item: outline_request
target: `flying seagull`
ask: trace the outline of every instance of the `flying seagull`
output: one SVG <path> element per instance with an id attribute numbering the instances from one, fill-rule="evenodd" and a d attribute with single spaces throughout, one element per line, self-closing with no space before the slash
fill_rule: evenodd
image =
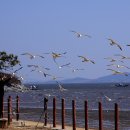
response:
<path id="1" fill-rule="evenodd" d="M 96 63 L 94 61 L 83 56 L 77 56 L 80 57 L 82 60 L 82 62 L 90 62 L 94 64 Z"/>
<path id="2" fill-rule="evenodd" d="M 52 57 L 54 62 L 57 64 L 56 59 L 61 57 L 65 57 L 62 55 L 64 55 L 68 52 L 59 53 L 53 52 L 49 53 L 43 53 L 46 54 L 51 54 Z"/>
<path id="3" fill-rule="evenodd" d="M 115 56 L 119 56 L 123 59 L 130 59 L 130 57 L 125 56 L 120 54 L 116 54 Z"/>
<path id="4" fill-rule="evenodd" d="M 72 33 L 76 34 L 77 38 L 84 37 L 82 36 L 86 36 L 90 38 L 91 38 L 91 36 L 86 34 L 82 34 L 76 31 L 71 30 L 73 31 L 70 32 L 74 32 Z"/>
<path id="5" fill-rule="evenodd" d="M 23 53 L 20 55 L 24 55 L 29 56 L 30 59 L 33 59 L 37 57 L 44 58 L 43 56 L 39 55 L 33 55 L 30 53 Z"/>
<path id="6" fill-rule="evenodd" d="M 106 59 L 110 60 L 110 62 L 114 62 L 119 61 L 115 59 L 110 57 L 105 57 L 107 58 L 103 58 Z M 123 63 L 125 63 L 121 60 L 118 60 Z"/>
<path id="7" fill-rule="evenodd" d="M 116 42 L 113 40 L 109 38 L 107 39 L 110 41 L 110 45 L 113 45 L 111 46 L 116 45 L 122 52 L 122 47 Z"/>
<path id="8" fill-rule="evenodd" d="M 110 64 L 106 66 L 115 66 L 117 68 L 125 68 L 130 69 L 130 67 L 125 66 L 125 65 L 114 64 Z"/>
<path id="9" fill-rule="evenodd" d="M 111 69 L 106 69 L 112 71 L 113 73 L 113 75 L 121 74 L 127 76 L 129 75 L 123 72 Z"/>
<path id="10" fill-rule="evenodd" d="M 68 90 L 64 88 L 63 87 L 58 81 L 56 81 L 61 92 L 66 91 Z"/>
<path id="11" fill-rule="evenodd" d="M 63 64 L 64 65 L 59 65 L 56 63 L 59 69 L 61 69 L 61 68 L 69 66 L 71 63 Z"/>
<path id="12" fill-rule="evenodd" d="M 101 91 L 101 95 L 103 95 L 106 99 L 108 101 L 112 101 L 112 99 L 107 96 L 103 93 Z"/>
<path id="13" fill-rule="evenodd" d="M 37 69 L 44 68 L 42 69 L 51 70 L 48 68 L 40 67 L 37 65 L 27 65 L 27 67 L 34 68 L 30 71 L 35 71 Z"/>

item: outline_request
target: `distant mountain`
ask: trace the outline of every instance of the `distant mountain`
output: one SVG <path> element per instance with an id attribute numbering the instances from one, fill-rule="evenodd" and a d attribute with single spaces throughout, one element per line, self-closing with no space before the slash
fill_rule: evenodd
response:
<path id="1" fill-rule="evenodd" d="M 63 83 L 114 83 L 112 82 L 116 83 L 121 82 L 130 83 L 130 73 L 126 73 L 128 74 L 128 76 L 120 75 L 109 75 L 105 76 L 95 79 L 89 79 L 77 77 L 77 78 L 70 79 L 62 80 Z"/>
<path id="2" fill-rule="evenodd" d="M 112 82 L 117 83 L 122 82 L 126 83 L 130 83 L 130 73 L 128 73 L 127 72 L 128 76 L 120 75 L 109 75 L 97 78 L 98 79 L 90 79 L 78 77 L 69 79 L 61 80 L 59 81 L 62 83 L 114 83 Z M 41 82 L 43 81 L 38 81 L 36 82 L 35 80 L 35 84 L 44 84 L 42 83 L 47 84 L 53 84 L 57 83 L 53 80 L 49 80 L 51 81 Z"/>
<path id="3" fill-rule="evenodd" d="M 110 75 L 101 77 L 94 80 L 93 82 L 99 82 L 103 83 L 108 82 L 108 83 L 115 82 L 123 82 L 130 83 L 130 73 L 126 73 L 128 74 L 128 76 L 120 75 Z"/>

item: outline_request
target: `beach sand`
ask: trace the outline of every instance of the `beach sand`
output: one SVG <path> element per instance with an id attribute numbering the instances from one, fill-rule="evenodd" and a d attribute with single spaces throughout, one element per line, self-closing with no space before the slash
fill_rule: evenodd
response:
<path id="1" fill-rule="evenodd" d="M 55 128 L 51 126 L 53 125 L 51 124 L 46 125 L 48 126 L 44 126 L 43 123 L 39 122 L 40 123 L 32 121 L 20 120 L 19 121 L 13 120 L 10 126 L 7 127 L 9 128 L 4 128 L 4 130 L 61 130 L 61 125 L 57 125 Z M 65 126 L 65 130 L 72 130 L 72 127 L 70 126 Z M 76 128 L 76 130 L 84 130 L 84 128 Z M 88 129 L 91 130 L 97 130 L 95 129 Z M 1 127 L 0 130 L 3 130 Z"/>

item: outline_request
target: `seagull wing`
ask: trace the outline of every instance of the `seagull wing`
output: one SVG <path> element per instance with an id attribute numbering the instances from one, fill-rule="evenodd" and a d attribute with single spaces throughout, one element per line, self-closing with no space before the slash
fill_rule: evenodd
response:
<path id="1" fill-rule="evenodd" d="M 90 38 L 91 38 L 91 36 L 86 34 L 83 36 L 86 36 Z"/>
<path id="2" fill-rule="evenodd" d="M 122 51 L 122 47 L 118 44 L 116 44 L 118 48 Z"/>
<path id="3" fill-rule="evenodd" d="M 92 60 L 89 61 L 94 64 L 96 63 Z"/>

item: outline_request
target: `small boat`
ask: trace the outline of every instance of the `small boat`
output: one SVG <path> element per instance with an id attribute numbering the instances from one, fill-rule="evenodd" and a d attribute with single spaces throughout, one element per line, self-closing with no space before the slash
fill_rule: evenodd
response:
<path id="1" fill-rule="evenodd" d="M 117 87 L 127 87 L 129 85 L 127 84 L 119 83 L 114 85 Z"/>
<path id="2" fill-rule="evenodd" d="M 36 86 L 35 85 L 31 85 L 33 86 L 30 86 L 30 90 L 38 90 Z"/>

